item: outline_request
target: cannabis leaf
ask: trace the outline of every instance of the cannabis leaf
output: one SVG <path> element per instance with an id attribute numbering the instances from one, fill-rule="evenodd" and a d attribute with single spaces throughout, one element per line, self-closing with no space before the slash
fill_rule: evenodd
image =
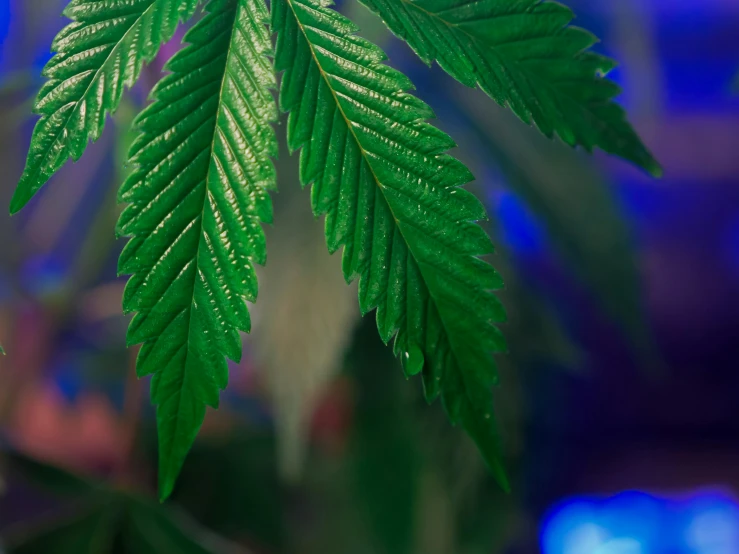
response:
<path id="1" fill-rule="evenodd" d="M 491 241 L 476 222 L 487 217 L 480 201 L 461 187 L 473 177 L 464 165 L 444 152 L 455 144 L 448 136 L 423 120 L 434 115 L 426 104 L 404 91 L 413 86 L 405 76 L 381 63 L 386 57 L 378 47 L 354 35 L 355 26 L 337 12 L 313 0 L 276 0 L 272 5 L 273 26 L 278 33 L 275 66 L 284 71 L 280 92 L 281 107 L 288 112 L 288 144 L 292 150 L 301 147 L 300 170 L 302 184 L 312 184 L 311 199 L 315 214 L 326 214 L 325 233 L 330 252 L 344 247 L 342 262 L 347 281 L 359 277 L 359 302 L 363 314 L 377 308 L 377 327 L 384 342 L 396 335 L 394 349 L 409 376 L 421 372 L 429 401 L 440 395 L 452 422 L 462 424 L 479 446 L 485 458 L 502 483 L 507 487 L 498 447 L 489 386 L 497 379 L 492 353 L 505 350 L 503 338 L 493 323 L 504 320 L 503 307 L 489 291 L 502 287 L 501 279 L 492 267 L 477 257 L 493 252 Z"/>
<path id="2" fill-rule="evenodd" d="M 45 66 L 42 74 L 49 79 L 40 90 L 33 109 L 42 116 L 35 126 L 25 168 L 10 205 L 11 213 L 17 213 L 70 157 L 76 161 L 81 157 L 89 140 L 98 140 L 103 130 L 106 113 L 115 111 L 125 88 L 132 86 L 140 74 L 143 64 L 153 59 L 161 44 L 172 38 L 179 20 L 189 18 L 200 0 L 72 0 L 62 13 L 74 21 L 57 34 L 51 49 L 58 51 Z"/>
<path id="3" fill-rule="evenodd" d="M 342 266 L 346 281 L 358 280 L 361 312 L 375 311 L 379 335 L 386 343 L 392 338 L 406 375 L 422 374 L 426 399 L 441 397 L 449 418 L 469 431 L 502 485 L 507 486 L 499 451 L 489 387 L 497 380 L 493 354 L 506 348 L 496 324 L 505 319 L 503 308 L 491 292 L 502 287 L 501 277 L 480 257 L 493 253 L 492 242 L 476 222 L 487 217 L 481 203 L 462 187 L 473 177 L 464 165 L 445 153 L 455 142 L 424 120 L 433 116 L 430 107 L 406 92 L 413 86 L 406 77 L 384 65 L 383 50 L 354 34 L 357 27 L 329 7 L 330 0 L 273 0 L 272 20 L 278 32 L 276 66 L 283 72 L 280 106 L 289 113 L 287 128 L 290 149 L 300 149 L 300 181 L 311 188 L 312 212 L 326 216 L 325 237 L 331 253 L 343 247 Z M 128 345 L 143 343 L 137 362 L 138 375 L 152 374 L 151 395 L 158 408 L 160 497 L 167 498 L 209 406 L 216 407 L 228 379 L 227 359 L 241 358 L 241 331 L 250 331 L 250 315 L 244 301 L 256 301 L 258 284 L 253 265 L 266 263 L 265 237 L 260 224 L 273 220 L 269 193 L 277 184 L 271 157 L 278 153 L 272 126 L 278 115 L 271 91 L 275 84 L 264 0 L 210 0 L 205 15 L 185 37 L 190 43 L 165 66 L 170 72 L 153 90 L 154 103 L 137 118 L 138 137 L 131 147 L 132 173 L 121 188 L 119 199 L 129 204 L 120 217 L 117 233 L 131 238 L 120 257 L 119 273 L 132 275 L 122 299 L 125 312 L 137 312 L 128 329 Z M 598 147 L 636 163 L 656 175 L 661 171 L 613 100 L 619 89 L 605 77 L 614 62 L 589 51 L 595 37 L 570 25 L 573 15 L 566 7 L 546 0 L 363 0 L 429 64 L 435 60 L 463 84 L 479 87 L 549 137 L 556 134 L 571 146 Z M 100 137 L 107 113 L 114 112 L 144 66 L 173 35 L 179 22 L 193 15 L 199 0 L 71 0 L 64 13 L 74 21 L 58 34 L 52 46 L 58 52 L 43 69 L 47 80 L 34 105 L 41 118 L 35 127 L 25 169 L 10 205 L 11 213 L 19 211 L 69 157 L 78 161 L 89 141 Z"/>
<path id="4" fill-rule="evenodd" d="M 14 474 L 18 473 L 28 484 L 52 494 L 53 499 L 60 501 L 61 510 L 53 509 L 49 513 L 34 521 L 12 525 L 3 529 L 3 544 L 8 554 L 74 553 L 105 554 L 112 552 L 128 552 L 140 554 L 155 554 L 173 552 L 180 554 L 215 554 L 219 552 L 244 552 L 231 546 L 227 550 L 212 532 L 206 532 L 194 521 L 182 513 L 166 509 L 136 494 L 114 488 L 101 482 L 93 481 L 32 459 L 15 452 L 3 452 L 4 460 Z M 63 501 L 73 499 L 73 503 Z"/>
<path id="5" fill-rule="evenodd" d="M 556 2 L 543 0 L 359 0 L 381 17 L 395 34 L 406 41 L 423 61 L 430 65 L 434 60 L 455 79 L 470 87 L 478 86 L 500 104 L 509 107 L 526 123 L 534 122 L 548 138 L 555 133 L 571 146 L 580 145 L 590 152 L 595 146 L 633 162 L 655 176 L 661 175 L 661 168 L 629 124 L 622 108 L 612 100 L 621 92 L 615 83 L 605 77 L 615 66 L 615 61 L 587 50 L 597 41 L 592 34 L 570 25 L 574 16 L 570 9 Z"/>
<path id="6" fill-rule="evenodd" d="M 521 126 L 513 114 L 494 105 L 482 118 L 480 114 L 486 100 L 463 88 L 455 102 L 463 114 L 465 120 L 502 174 L 508 187 L 521 198 L 545 231 L 553 249 L 566 263 L 567 269 L 594 293 L 604 312 L 617 324 L 644 365 L 657 369 L 660 363 L 652 341 L 630 231 L 616 199 L 601 174 L 588 164 L 588 160 L 566 146 L 546 139 L 532 128 Z M 529 290 L 519 294 L 512 294 L 508 296 L 522 299 L 514 304 L 532 303 L 527 309 L 539 310 L 539 322 L 545 321 L 546 303 Z M 520 333 L 530 345 L 534 343 L 535 326 L 528 325 Z M 509 328 L 508 338 L 514 330 Z"/>
<path id="7" fill-rule="evenodd" d="M 261 222 L 271 222 L 273 208 L 267 191 L 275 187 L 275 171 L 270 158 L 278 151 L 271 124 L 277 112 L 270 90 L 275 84 L 273 69 L 265 54 L 271 49 L 266 24 L 267 10 L 262 0 L 211 0 L 205 16 L 184 37 L 191 44 L 175 55 L 166 66 L 172 73 L 164 77 L 152 93 L 156 100 L 136 120 L 141 132 L 131 149 L 131 160 L 137 167 L 120 190 L 120 200 L 131 203 L 120 217 L 118 233 L 133 236 L 120 256 L 119 273 L 133 273 L 124 292 L 124 311 L 138 311 L 131 323 L 127 338 L 128 344 L 144 343 L 137 361 L 138 375 L 154 374 L 151 385 L 152 400 L 158 407 L 160 496 L 166 499 L 204 417 L 206 405 L 218 407 L 220 389 L 225 388 L 228 377 L 225 356 L 237 361 L 241 355 L 240 331 L 250 330 L 250 317 L 244 300 L 255 301 L 258 289 L 252 262 L 264 264 L 266 253 Z"/>

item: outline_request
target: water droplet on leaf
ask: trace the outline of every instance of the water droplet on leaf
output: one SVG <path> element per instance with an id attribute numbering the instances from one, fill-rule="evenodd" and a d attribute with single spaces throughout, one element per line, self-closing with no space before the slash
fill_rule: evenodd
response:
<path id="1" fill-rule="evenodd" d="M 424 358 L 422 351 L 416 344 L 411 344 L 408 350 L 405 354 L 405 359 L 403 364 L 406 375 L 411 376 L 420 373 L 423 368 Z"/>

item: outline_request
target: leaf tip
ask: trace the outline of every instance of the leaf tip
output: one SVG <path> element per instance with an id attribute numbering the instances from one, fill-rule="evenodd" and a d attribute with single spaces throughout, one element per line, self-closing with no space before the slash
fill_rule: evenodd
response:
<path id="1" fill-rule="evenodd" d="M 171 471 L 160 471 L 158 489 L 158 498 L 160 503 L 164 503 L 171 495 L 173 491 L 176 478 L 177 475 L 172 473 Z"/>
<path id="2" fill-rule="evenodd" d="M 496 464 L 496 466 L 493 470 L 495 478 L 504 493 L 509 494 L 511 493 L 511 487 L 510 482 L 505 469 L 501 464 Z"/>
<path id="3" fill-rule="evenodd" d="M 19 184 L 19 186 L 14 193 L 10 203 L 9 209 L 9 213 L 11 216 L 16 214 L 26 205 L 32 196 L 32 194 L 25 193 L 25 189 L 21 188 Z"/>
<path id="4" fill-rule="evenodd" d="M 661 179 L 664 175 L 664 170 L 662 166 L 654 159 L 647 169 L 649 173 L 653 178 L 657 179 Z"/>

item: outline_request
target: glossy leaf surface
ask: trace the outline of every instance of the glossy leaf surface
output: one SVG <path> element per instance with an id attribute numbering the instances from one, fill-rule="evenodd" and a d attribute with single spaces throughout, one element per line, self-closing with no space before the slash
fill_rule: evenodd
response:
<path id="1" fill-rule="evenodd" d="M 265 238 L 260 222 L 271 222 L 273 208 L 267 191 L 275 187 L 275 171 L 270 157 L 276 154 L 276 142 L 271 124 L 277 112 L 270 90 L 274 85 L 274 73 L 266 54 L 270 48 L 266 24 L 267 10 L 262 0 L 212 0 L 205 15 L 184 38 L 190 44 L 171 59 L 166 68 L 172 71 L 153 90 L 155 101 L 136 120 L 141 133 L 131 148 L 131 160 L 136 167 L 121 189 L 120 200 L 131 203 L 120 216 L 118 233 L 132 237 L 119 259 L 119 273 L 132 274 L 123 296 L 124 311 L 138 313 L 129 325 L 128 344 L 144 343 L 136 363 L 139 376 L 154 374 L 151 385 L 152 400 L 157 405 L 160 496 L 168 497 L 183 461 L 203 421 L 206 405 L 218 407 L 220 390 L 228 384 L 227 358 L 241 359 L 241 331 L 250 331 L 250 316 L 244 301 L 256 301 L 257 285 L 253 264 L 266 262 Z"/>
<path id="2" fill-rule="evenodd" d="M 281 108 L 290 112 L 287 142 L 292 149 L 302 148 L 300 159 L 301 182 L 312 185 L 311 198 L 315 214 L 326 214 L 325 233 L 330 252 L 343 247 L 343 271 L 348 282 L 359 277 L 359 302 L 363 314 L 377 308 L 377 327 L 385 343 L 395 336 L 394 348 L 408 375 L 422 373 L 428 400 L 441 396 L 450 419 L 465 426 L 502 484 L 507 486 L 500 458 L 489 387 L 497 380 L 493 353 L 505 350 L 503 338 L 494 324 L 504 320 L 503 308 L 490 291 L 503 286 L 496 271 L 478 257 L 494 251 L 490 239 L 476 222 L 487 217 L 478 199 L 460 186 L 472 180 L 471 172 L 461 163 L 444 152 L 455 144 L 449 137 L 423 120 L 433 115 L 428 106 L 405 91 L 413 86 L 405 76 L 383 64 L 384 53 L 376 46 L 354 35 L 355 25 L 335 11 L 312 0 L 277 0 L 272 5 L 273 26 L 278 35 L 275 63 L 278 70 L 284 70 L 280 93 Z"/>
<path id="3" fill-rule="evenodd" d="M 63 13 L 73 21 L 56 36 L 51 48 L 57 52 L 42 70 L 48 80 L 41 89 L 33 107 L 41 117 L 34 129 L 25 169 L 10 205 L 11 214 L 19 211 L 68 159 L 79 160 L 90 140 L 98 140 L 103 130 L 106 113 L 116 111 L 125 88 L 132 86 L 139 76 L 144 63 L 152 60 L 162 44 L 172 38 L 180 19 L 190 18 L 200 0 L 72 0 Z"/>
<path id="4" fill-rule="evenodd" d="M 556 134 L 565 142 L 573 146 L 579 145 L 589 151 L 596 147 L 630 161 L 658 177 L 662 170 L 628 122 L 624 110 L 612 99 L 620 93 L 619 87 L 605 76 L 615 67 L 615 61 L 587 50 L 597 41 L 590 33 L 570 25 L 574 15 L 567 7 L 549 0 L 360 0 L 380 16 L 395 34 L 406 41 L 425 63 L 430 64 L 434 61 L 457 80 L 470 87 L 478 86 L 498 103 L 511 109 L 526 123 L 534 123 L 548 138 Z"/>

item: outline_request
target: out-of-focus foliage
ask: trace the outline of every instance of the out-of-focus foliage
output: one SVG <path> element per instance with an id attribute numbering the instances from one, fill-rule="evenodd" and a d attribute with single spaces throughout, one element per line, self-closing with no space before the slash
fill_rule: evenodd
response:
<path id="1" fill-rule="evenodd" d="M 322 552 L 348 552 L 390 554 L 484 553 L 503 541 L 508 524 L 516 518 L 515 500 L 502 492 L 478 455 L 474 444 L 461 430 L 447 425 L 442 410 L 434 409 L 430 415 L 420 387 L 408 387 L 399 371 L 399 365 L 374 334 L 371 322 L 363 319 L 347 356 L 346 378 L 350 379 L 355 400 L 352 432 L 348 440 L 343 463 L 315 453 L 308 466 L 306 486 L 311 493 L 309 509 L 315 520 L 310 533 L 301 534 L 296 552 L 311 554 Z"/>
<path id="2" fill-rule="evenodd" d="M 512 248 L 500 247 L 494 262 L 509 285 L 500 294 L 510 316 L 505 329 L 511 352 L 500 367 L 506 390 L 496 392 L 496 411 L 503 424 L 503 452 L 513 480 L 513 494 L 501 494 L 468 437 L 446 423 L 441 408 L 426 406 L 420 385 L 405 382 L 401 367 L 377 337 L 367 317 L 356 331 L 351 313 L 356 291 L 346 287 L 327 309 L 343 314 L 346 320 L 332 319 L 327 343 L 297 344 L 294 338 L 301 325 L 313 325 L 295 314 L 291 323 L 266 323 L 272 315 L 252 307 L 253 318 L 270 329 L 260 351 L 246 341 L 244 361 L 229 368 L 232 386 L 223 396 L 219 412 L 209 412 L 168 508 L 153 506 L 156 468 L 154 413 L 145 406 L 142 388 L 133 378 L 133 354 L 127 356 L 123 339 L 127 319 L 119 315 L 123 281 L 115 278 L 115 191 L 132 137 L 128 130 L 166 58 L 180 46 L 178 39 L 163 47 L 163 55 L 141 73 L 140 83 L 119 107 L 115 121 L 80 163 L 62 168 L 52 186 L 13 221 L 0 217 L 0 235 L 8 246 L 0 250 L 0 272 L 13 289 L 0 306 L 0 340 L 9 350 L 1 359 L 0 415 L 6 437 L 19 447 L 55 464 L 104 477 L 92 484 L 102 504 L 90 503 L 76 478 L 55 480 L 61 498 L 62 527 L 36 526 L 35 514 L 45 514 L 50 502 L 19 483 L 45 481 L 38 475 L 17 480 L 15 470 L 2 472 L 4 494 L 0 501 L 2 539 L 26 552 L 80 553 L 79 540 L 90 536 L 89 522 L 97 522 L 105 529 L 103 536 L 117 536 L 112 552 L 147 552 L 152 537 L 166 541 L 154 551 L 166 553 L 171 540 L 182 541 L 173 551 L 332 554 L 361 553 L 488 554 L 501 551 L 509 536 L 521 525 L 524 484 L 520 481 L 522 441 L 530 416 L 522 391 L 527 380 L 540 373 L 581 368 L 587 353 L 563 323 L 561 307 L 533 284 Z M 568 272 L 580 277 L 607 314 L 618 314 L 621 328 L 644 325 L 633 252 L 625 226 L 598 176 L 585 169 L 582 159 L 522 128 L 514 118 L 502 115 L 478 92 L 459 93 L 446 82 L 450 92 L 421 90 L 433 108 L 449 111 L 465 123 L 449 131 L 465 148 L 465 160 L 479 177 L 477 185 L 493 211 L 497 192 L 514 193 L 547 230 L 547 239 L 556 247 Z M 271 255 L 260 285 L 266 299 L 272 284 L 311 274 L 315 292 L 289 291 L 282 300 L 287 308 L 292 294 L 303 294 L 307 311 L 340 274 L 322 271 L 340 265 L 339 257 L 296 252 L 315 237 L 301 236 L 288 224 L 266 232 Z M 0 105 L 0 157 L 11 176 L 20 174 L 22 136 L 35 84 L 29 70 L 5 82 Z M 275 163 L 283 178 L 275 206 L 276 222 L 293 218 L 290 205 L 309 199 L 298 190 L 297 157 L 282 154 Z M 278 474 L 281 441 L 294 441 L 283 449 L 305 446 L 302 477 L 286 485 Z M 57 14 L 44 15 L 49 3 L 28 1 L 27 38 L 39 41 L 57 24 Z M 277 383 L 262 378 L 269 358 L 271 378 L 306 370 L 315 348 L 323 352 L 309 374 Z M 290 387 L 291 398 L 314 399 L 303 407 L 277 401 L 280 386 Z M 282 434 L 280 417 L 303 423 L 300 438 Z M 106 506 L 86 519 L 74 498 L 89 506 Z M 395 50 L 380 26 L 372 40 Z M 599 240 L 614 245 L 607 257 L 596 250 Z M 13 183 L 6 180 L 0 194 L 7 205 Z M 495 243 L 504 243 L 504 230 L 493 226 Z M 327 266 L 309 267 L 311 257 Z M 311 222 L 320 235 L 322 221 Z M 52 551 L 43 541 L 54 540 Z"/>
<path id="3" fill-rule="evenodd" d="M 601 175 L 589 162 L 563 145 L 546 140 L 531 129 L 522 126 L 508 113 L 502 110 L 487 110 L 484 117 L 479 116 L 483 103 L 473 94 L 460 90 L 457 97 L 466 122 L 484 146 L 483 150 L 491 156 L 504 182 L 502 190 L 508 189 L 521 199 L 545 232 L 554 249 L 561 255 L 567 266 L 592 292 L 602 308 L 619 326 L 644 364 L 657 363 L 646 320 L 644 301 L 632 238 L 616 199 Z"/>
<path id="4" fill-rule="evenodd" d="M 24 473 L 31 484 L 45 488 L 56 494 L 67 498 L 69 504 L 63 510 L 57 511 L 37 522 L 27 522 L 5 531 L 3 542 L 9 554 L 85 553 L 94 554 L 124 553 L 129 554 L 161 554 L 165 553 L 206 554 L 247 552 L 211 539 L 188 518 L 139 495 L 122 491 L 80 478 L 62 470 L 16 455 L 6 456 L 10 469 Z M 198 534 L 206 536 L 197 539 Z"/>
<path id="5" fill-rule="evenodd" d="M 310 433 L 312 415 L 334 377 L 341 370 L 343 357 L 359 316 L 356 304 L 356 287 L 346 287 L 342 277 L 340 256 L 329 256 L 325 249 L 322 224 L 314 218 L 304 194 L 289 193 L 278 198 L 284 205 L 277 209 L 277 223 L 267 231 L 267 240 L 270 245 L 269 263 L 258 271 L 260 283 L 260 302 L 253 307 L 254 329 L 246 341 L 262 379 L 267 387 L 273 408 L 280 456 L 281 473 L 289 482 L 297 481 L 301 474 Z M 278 180 L 286 190 L 297 181 L 297 175 L 284 166 Z"/>

